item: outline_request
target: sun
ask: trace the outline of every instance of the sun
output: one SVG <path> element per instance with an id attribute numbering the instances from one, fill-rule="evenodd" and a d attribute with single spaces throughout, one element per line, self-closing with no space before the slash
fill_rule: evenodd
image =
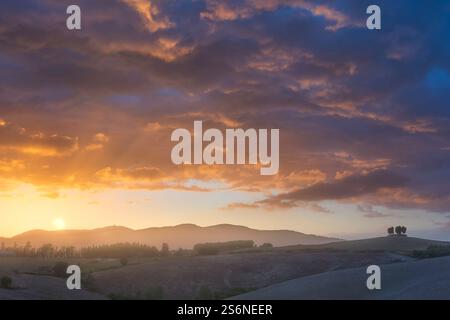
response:
<path id="1" fill-rule="evenodd" d="M 53 223 L 54 227 L 58 230 L 63 230 L 65 227 L 65 223 L 64 219 L 60 218 L 55 218 L 53 221 Z"/>

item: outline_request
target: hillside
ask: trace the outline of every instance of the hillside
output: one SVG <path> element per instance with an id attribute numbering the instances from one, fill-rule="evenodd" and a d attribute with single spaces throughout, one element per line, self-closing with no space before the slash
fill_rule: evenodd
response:
<path id="1" fill-rule="evenodd" d="M 432 245 L 450 245 L 450 243 L 448 242 L 439 241 L 402 236 L 393 236 L 389 237 L 382 237 L 358 240 L 346 241 L 342 241 L 319 245 L 313 248 L 321 248 L 356 251 L 378 251 L 405 252 L 409 252 L 415 250 L 423 250 Z"/>
<path id="2" fill-rule="evenodd" d="M 106 295 L 117 294 L 132 297 L 153 287 L 163 287 L 165 299 L 195 299 L 204 287 L 222 297 L 230 297 L 242 292 L 268 286 L 288 280 L 320 273 L 342 269 L 361 267 L 373 264 L 387 264 L 412 259 L 393 254 L 382 252 L 286 252 L 274 250 L 268 250 L 259 252 L 235 254 L 226 254 L 210 256 L 180 257 L 172 257 L 168 259 L 151 259 L 119 268 L 113 268 L 93 273 L 92 280 L 96 292 Z"/>
<path id="3" fill-rule="evenodd" d="M 5 240 L 7 244 L 17 243 L 18 245 L 22 245 L 29 241 L 34 246 L 39 246 L 46 243 L 51 243 L 57 246 L 74 246 L 79 247 L 93 245 L 108 244 L 122 242 L 136 242 L 160 247 L 163 242 L 169 243 L 170 248 L 175 249 L 179 248 L 190 249 L 197 243 L 210 242 L 220 242 L 236 240 L 254 240 L 258 245 L 267 242 L 271 243 L 275 246 L 285 246 L 299 244 L 307 245 L 328 243 L 340 240 L 338 239 L 306 234 L 298 232 L 285 230 L 257 230 L 246 227 L 226 224 L 204 227 L 191 224 L 181 224 L 183 225 L 135 230 L 123 227 L 114 226 L 90 230 L 71 230 L 55 231 L 35 230 L 26 232 Z"/>
<path id="4" fill-rule="evenodd" d="M 105 300 L 106 298 L 100 294 L 88 291 L 84 289 L 78 290 L 67 290 L 66 284 L 64 279 L 42 275 L 38 276 L 25 274 L 18 274 L 12 273 L 10 275 L 17 287 L 13 290 L 0 288 L 0 300 Z"/>
<path id="5" fill-rule="evenodd" d="M 366 268 L 356 268 L 322 273 L 287 281 L 231 298 L 232 299 L 252 300 L 267 299 L 286 299 L 290 300 L 297 299 L 375 299 L 450 299 L 450 256 L 430 259 L 397 263 L 381 266 L 382 275 L 381 290 L 368 290 L 365 284 L 367 279 Z"/>

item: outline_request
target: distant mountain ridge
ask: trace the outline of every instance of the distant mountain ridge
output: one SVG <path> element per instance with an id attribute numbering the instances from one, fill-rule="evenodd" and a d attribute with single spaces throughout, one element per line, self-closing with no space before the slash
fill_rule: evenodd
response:
<path id="1" fill-rule="evenodd" d="M 69 246 L 82 247 L 123 242 L 133 242 L 160 247 L 163 242 L 168 243 L 171 249 L 191 249 L 196 243 L 213 242 L 220 242 L 238 240 L 252 240 L 259 244 L 266 243 L 271 243 L 275 246 L 283 246 L 301 244 L 305 245 L 322 244 L 338 241 L 341 239 L 326 237 L 287 230 L 259 230 L 237 225 L 224 224 L 202 227 L 192 224 L 181 224 L 176 226 L 158 227 L 153 227 L 136 230 L 121 226 L 110 226 L 88 230 L 67 230 L 57 231 L 35 230 L 28 231 L 9 238 L 3 238 L 2 241 L 9 245 L 15 244 L 22 245 L 29 242 L 35 247 L 48 243 L 58 246 Z"/>

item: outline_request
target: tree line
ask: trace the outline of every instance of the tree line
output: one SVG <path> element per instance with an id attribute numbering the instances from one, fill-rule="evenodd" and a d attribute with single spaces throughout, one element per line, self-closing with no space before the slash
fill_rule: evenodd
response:
<path id="1" fill-rule="evenodd" d="M 234 241 L 211 243 L 200 243 L 195 245 L 192 250 L 180 249 L 171 251 L 167 243 L 163 243 L 160 249 L 153 246 L 137 243 L 123 243 L 96 245 L 78 248 L 71 246 L 55 246 L 49 243 L 36 248 L 29 242 L 22 246 L 15 244 L 11 247 L 6 247 L 4 243 L 1 244 L 0 253 L 9 253 L 13 256 L 22 257 L 61 258 L 117 258 L 154 257 L 166 257 L 172 255 L 177 256 L 200 255 L 211 255 L 238 250 L 247 249 L 256 247 L 255 242 L 251 240 L 239 240 Z M 260 246 L 262 248 L 270 248 L 274 246 L 270 243 L 265 243 Z"/>
<path id="2" fill-rule="evenodd" d="M 233 241 L 213 243 L 204 243 L 196 244 L 193 249 L 197 254 L 202 255 L 214 255 L 223 252 L 252 248 L 256 246 L 253 240 L 239 240 L 237 241 Z M 269 244 L 264 244 L 267 245 Z"/>
<path id="3" fill-rule="evenodd" d="M 156 247 L 137 243 L 123 243 L 99 245 L 77 248 L 73 246 L 63 246 L 59 247 L 49 243 L 36 248 L 32 246 L 30 242 L 28 242 L 23 246 L 19 246 L 15 244 L 11 247 L 7 247 L 3 242 L 1 246 L 1 251 L 6 252 L 18 257 L 29 257 L 52 258 L 116 258 L 149 257 L 166 256 L 170 255 L 170 250 L 168 244 L 163 243 L 159 251 Z"/>

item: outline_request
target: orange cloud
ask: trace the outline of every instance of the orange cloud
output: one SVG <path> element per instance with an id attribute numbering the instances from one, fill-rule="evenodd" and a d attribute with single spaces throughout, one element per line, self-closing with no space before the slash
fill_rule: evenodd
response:
<path id="1" fill-rule="evenodd" d="M 173 27 L 174 24 L 170 21 L 168 17 L 162 16 L 159 15 L 159 10 L 157 6 L 150 0 L 121 0 L 136 11 L 142 19 L 146 27 L 149 31 L 154 32 L 161 30 L 167 29 Z"/>
<path id="2" fill-rule="evenodd" d="M 273 11 L 282 6 L 287 6 L 301 8 L 308 10 L 314 15 L 323 17 L 328 21 L 334 22 L 332 24 L 327 26 L 326 30 L 334 31 L 351 26 L 362 26 L 362 24 L 353 21 L 343 13 L 326 5 L 316 5 L 312 2 L 299 0 L 247 0 L 240 4 L 233 4 L 218 0 L 207 0 L 207 11 L 201 12 L 200 16 L 205 19 L 223 21 L 230 21 L 238 19 L 244 19 L 249 18 L 262 11 Z"/>
<path id="3" fill-rule="evenodd" d="M 110 139 L 106 134 L 102 133 L 98 133 L 94 135 L 93 139 L 93 143 L 88 144 L 85 148 L 86 151 L 94 151 L 101 150 L 103 149 L 105 144 L 109 142 Z"/>
<path id="4" fill-rule="evenodd" d="M 66 156 L 78 150 L 78 138 L 55 134 L 45 134 L 41 132 L 35 133 L 30 133 L 24 128 L 3 121 L 5 123 L 0 128 L 0 149 L 13 152 L 45 157 Z"/>

